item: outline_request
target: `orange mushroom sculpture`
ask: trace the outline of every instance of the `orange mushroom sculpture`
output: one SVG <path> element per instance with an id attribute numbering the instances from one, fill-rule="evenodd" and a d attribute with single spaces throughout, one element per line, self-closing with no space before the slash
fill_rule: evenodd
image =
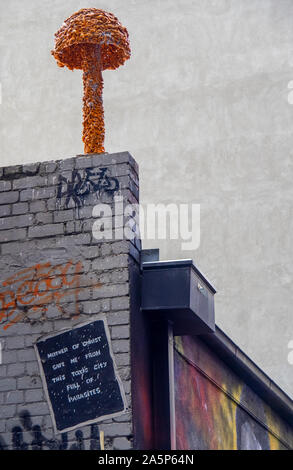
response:
<path id="1" fill-rule="evenodd" d="M 70 69 L 82 69 L 84 90 L 83 103 L 83 140 L 85 153 L 104 153 L 104 138 L 105 134 L 103 102 L 102 98 L 103 84 L 102 71 L 106 69 L 115 69 L 124 64 L 131 54 L 127 30 L 113 14 L 94 8 L 80 9 L 67 19 L 55 35 L 55 49 L 51 52 L 57 61 L 58 66 L 62 67 L 66 66 Z"/>

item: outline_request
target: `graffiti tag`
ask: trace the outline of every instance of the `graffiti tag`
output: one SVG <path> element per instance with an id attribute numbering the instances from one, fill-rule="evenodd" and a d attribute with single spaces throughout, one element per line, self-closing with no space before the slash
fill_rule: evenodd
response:
<path id="1" fill-rule="evenodd" d="M 4 330 L 24 318 L 25 315 L 40 310 L 46 312 L 50 304 L 54 302 L 56 306 L 63 315 L 64 311 L 61 302 L 64 297 L 73 295 L 75 306 L 75 315 L 79 315 L 79 294 L 81 290 L 80 284 L 83 268 L 82 261 L 75 263 L 71 260 L 64 264 L 52 266 L 50 262 L 35 265 L 29 268 L 24 269 L 11 276 L 2 282 L 2 286 L 5 290 L 0 291 L 0 322 Z M 100 283 L 91 285 L 91 287 L 101 287 Z"/>
<path id="2" fill-rule="evenodd" d="M 71 180 L 61 175 L 59 176 L 59 180 L 57 196 L 58 205 L 62 205 L 62 199 L 65 198 L 64 205 L 67 208 L 71 200 L 72 200 L 78 208 L 84 205 L 85 198 L 91 193 L 95 193 L 98 199 L 102 193 L 107 193 L 112 194 L 119 189 L 119 183 L 117 179 L 108 175 L 108 167 L 96 169 L 85 169 L 83 176 L 81 171 L 75 170 L 72 171 Z"/>
<path id="3" fill-rule="evenodd" d="M 75 431 L 75 442 L 69 446 L 67 433 L 61 433 L 61 439 L 54 438 L 49 439 L 44 436 L 39 425 L 33 425 L 29 411 L 25 410 L 19 414 L 20 422 L 20 426 L 15 426 L 11 432 L 11 446 L 13 450 L 42 450 L 46 448 L 50 450 L 85 450 L 83 431 L 79 430 Z M 95 450 L 100 449 L 99 430 L 97 424 L 91 425 L 90 442 L 90 449 Z M 31 435 L 31 440 L 28 442 L 24 441 L 23 432 L 28 431 Z M 0 438 L 0 450 L 4 450 L 8 447 L 3 438 Z"/>

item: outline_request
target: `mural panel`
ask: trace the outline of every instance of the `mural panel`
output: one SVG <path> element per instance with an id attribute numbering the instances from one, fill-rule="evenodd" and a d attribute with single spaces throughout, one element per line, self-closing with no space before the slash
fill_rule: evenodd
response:
<path id="1" fill-rule="evenodd" d="M 175 398 L 177 449 L 222 450 L 279 450 L 293 447 L 293 434 L 274 412 L 243 382 L 219 359 L 215 357 L 205 344 L 198 339 L 185 336 L 175 338 L 174 364 L 175 370 Z"/>

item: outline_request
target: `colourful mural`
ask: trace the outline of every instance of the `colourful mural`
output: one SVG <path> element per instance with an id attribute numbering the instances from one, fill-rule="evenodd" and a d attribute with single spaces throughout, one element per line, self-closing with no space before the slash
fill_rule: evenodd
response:
<path id="1" fill-rule="evenodd" d="M 293 447 L 293 433 L 289 431 L 287 426 L 267 405 L 218 358 L 217 358 L 201 340 L 185 336 L 175 338 L 174 365 L 175 371 L 175 398 L 177 449 L 183 450 L 187 449 L 238 450 L 279 450 Z"/>

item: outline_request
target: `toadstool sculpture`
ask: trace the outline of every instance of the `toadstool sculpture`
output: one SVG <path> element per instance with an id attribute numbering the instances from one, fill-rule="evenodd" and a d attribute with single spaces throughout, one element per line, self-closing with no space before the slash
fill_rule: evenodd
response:
<path id="1" fill-rule="evenodd" d="M 85 153 L 103 153 L 105 132 L 103 103 L 102 98 L 103 84 L 102 71 L 106 69 L 115 69 L 124 64 L 131 54 L 127 31 L 113 14 L 94 8 L 80 9 L 67 19 L 55 35 L 55 48 L 51 52 L 60 67 L 67 66 L 70 70 L 77 69 L 83 69 L 83 84 L 84 88 L 83 105 L 83 140 Z"/>

